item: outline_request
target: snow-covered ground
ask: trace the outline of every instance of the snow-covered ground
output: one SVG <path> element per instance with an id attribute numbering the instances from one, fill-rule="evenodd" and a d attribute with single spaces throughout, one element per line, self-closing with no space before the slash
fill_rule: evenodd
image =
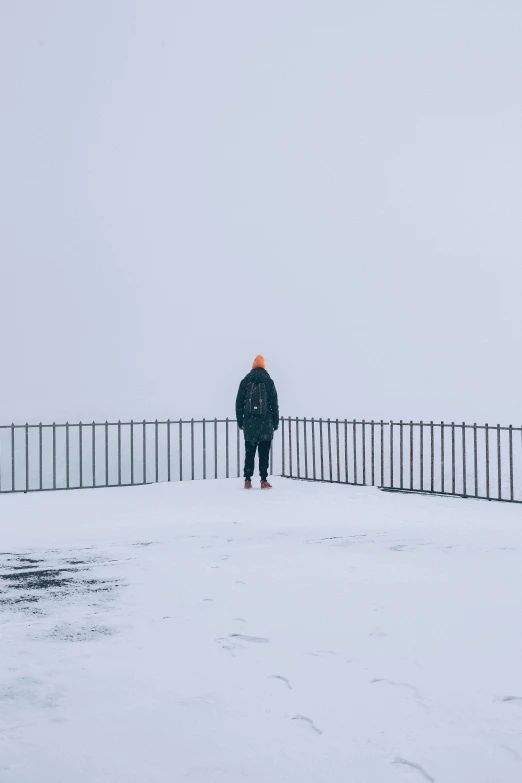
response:
<path id="1" fill-rule="evenodd" d="M 517 783 L 522 779 L 522 519 L 520 507 L 478 501 L 384 494 L 376 490 L 276 480 L 273 492 L 244 492 L 237 481 L 214 481 L 0 497 L 0 664 L 0 782 L 5 783 L 212 783 L 381 783 L 435 781 L 442 783 Z"/>

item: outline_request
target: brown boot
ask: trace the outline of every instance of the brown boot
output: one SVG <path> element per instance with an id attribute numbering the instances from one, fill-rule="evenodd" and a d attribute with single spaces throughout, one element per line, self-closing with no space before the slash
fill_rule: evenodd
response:
<path id="1" fill-rule="evenodd" d="M 263 480 L 262 482 L 261 480 L 261 489 L 271 489 L 272 487 L 272 486 L 267 480 Z"/>
<path id="2" fill-rule="evenodd" d="M 250 479 L 246 479 L 245 481 L 244 488 L 246 489 L 250 489 L 252 488 L 252 484 Z"/>

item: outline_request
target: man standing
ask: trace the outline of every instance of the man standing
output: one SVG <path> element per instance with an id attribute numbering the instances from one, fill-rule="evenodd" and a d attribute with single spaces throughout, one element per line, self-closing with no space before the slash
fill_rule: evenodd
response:
<path id="1" fill-rule="evenodd" d="M 241 381 L 236 400 L 236 416 L 239 428 L 244 431 L 245 443 L 245 464 L 244 469 L 245 489 L 252 489 L 251 479 L 254 472 L 256 449 L 259 453 L 259 466 L 262 490 L 272 488 L 267 480 L 269 464 L 270 449 L 274 430 L 278 430 L 279 422 L 279 412 L 277 392 L 273 381 L 266 370 L 264 357 L 258 354 L 253 363 L 251 372 Z"/>

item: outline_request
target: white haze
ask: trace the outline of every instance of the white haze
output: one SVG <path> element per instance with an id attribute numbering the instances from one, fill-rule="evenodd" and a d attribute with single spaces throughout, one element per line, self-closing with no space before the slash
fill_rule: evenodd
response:
<path id="1" fill-rule="evenodd" d="M 519 0 L 403 0 L 375 2 L 283 0 L 278 2 L 137 0 L 2 0 L 0 7 L 0 175 L 1 351 L 0 423 L 20 421 L 232 415 L 237 385 L 257 352 L 265 353 L 286 415 L 520 422 L 522 291 L 522 5 Z"/>

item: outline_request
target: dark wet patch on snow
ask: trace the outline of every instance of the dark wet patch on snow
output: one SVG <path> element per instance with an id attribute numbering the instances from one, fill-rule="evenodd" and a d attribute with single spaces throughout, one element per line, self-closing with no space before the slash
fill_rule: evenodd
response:
<path id="1" fill-rule="evenodd" d="M 60 551 L 60 555 L 44 559 L 40 557 L 30 557 L 25 553 L 0 556 L 0 614 L 19 613 L 27 615 L 54 616 L 69 610 L 71 606 L 84 609 L 94 606 L 102 612 L 114 600 L 123 584 L 119 578 L 109 578 L 107 574 L 97 577 L 91 570 L 96 566 L 105 566 L 114 561 L 94 555 L 85 560 L 74 557 L 78 551 Z M 68 641 L 83 641 L 109 635 L 113 632 L 107 625 L 92 625 L 92 621 L 84 620 L 72 627 L 68 623 L 59 625 L 49 634 L 50 638 Z"/>

